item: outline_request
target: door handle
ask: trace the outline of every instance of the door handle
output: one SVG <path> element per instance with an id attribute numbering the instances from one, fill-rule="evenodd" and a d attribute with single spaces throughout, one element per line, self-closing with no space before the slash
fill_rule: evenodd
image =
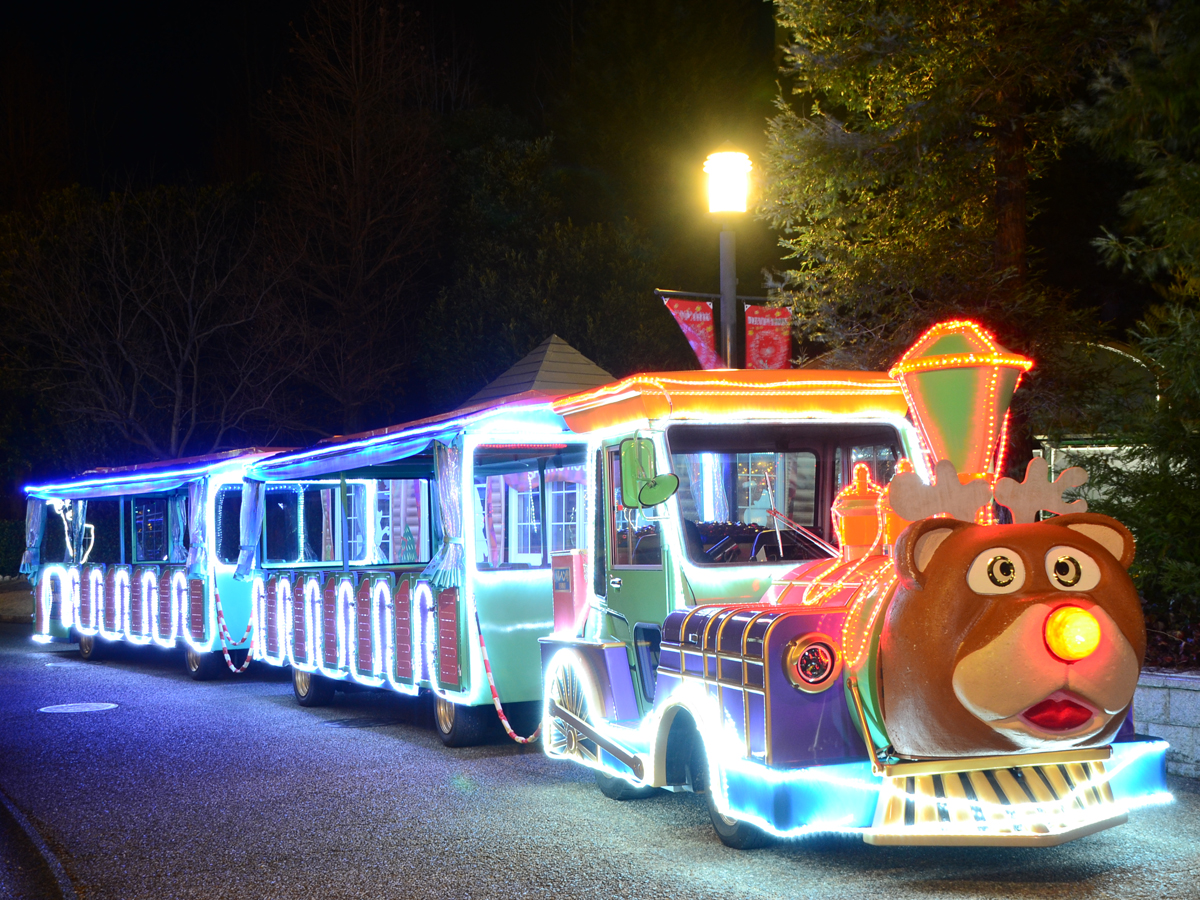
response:
<path id="1" fill-rule="evenodd" d="M 610 578 L 609 583 L 610 587 L 614 589 L 619 591 L 622 586 L 622 579 L 618 577 Z"/>

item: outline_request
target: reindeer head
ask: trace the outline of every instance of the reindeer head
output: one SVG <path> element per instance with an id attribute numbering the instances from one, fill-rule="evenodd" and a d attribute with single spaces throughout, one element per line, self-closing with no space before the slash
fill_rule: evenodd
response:
<path id="1" fill-rule="evenodd" d="M 900 583 L 886 614 L 880 644 L 882 708 L 889 737 L 899 754 L 918 757 L 971 755 L 1101 745 L 1114 737 L 1130 704 L 1145 650 L 1145 633 L 1139 598 L 1125 570 L 1134 556 L 1134 538 L 1124 526 L 1109 517 L 1079 511 L 1061 501 L 1062 488 L 1080 485 L 1082 472 L 1065 473 L 1053 486 L 1046 480 L 1044 462 L 1035 459 L 1021 484 L 1002 478 L 995 493 L 1019 524 L 986 526 L 937 515 L 948 511 L 969 519 L 987 499 L 986 481 L 959 485 L 952 468 L 938 471 L 943 490 L 903 483 L 891 502 L 898 513 L 942 507 L 909 526 L 897 541 L 895 559 Z M 1035 524 L 1031 520 L 1040 508 L 1066 513 Z"/>

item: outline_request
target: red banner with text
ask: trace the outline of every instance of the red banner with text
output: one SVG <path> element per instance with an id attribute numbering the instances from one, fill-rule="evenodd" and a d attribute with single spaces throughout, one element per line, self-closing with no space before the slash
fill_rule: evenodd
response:
<path id="1" fill-rule="evenodd" d="M 713 311 L 712 303 L 708 301 L 696 301 L 673 298 L 663 298 L 666 306 L 676 320 L 696 355 L 702 367 L 706 370 L 724 368 L 725 364 L 715 350 Z"/>
<path id="2" fill-rule="evenodd" d="M 785 308 L 746 305 L 746 369 L 782 369 L 791 368 L 791 347 L 790 310 Z"/>

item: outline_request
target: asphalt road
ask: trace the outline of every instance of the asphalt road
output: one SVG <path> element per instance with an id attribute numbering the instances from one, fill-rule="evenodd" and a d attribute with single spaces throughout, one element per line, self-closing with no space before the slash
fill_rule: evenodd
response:
<path id="1" fill-rule="evenodd" d="M 321 898 L 736 898 L 951 897 L 955 898 L 1036 897 L 1200 898 L 1200 785 L 1174 778 L 1175 804 L 1134 813 L 1129 824 L 1053 849 L 874 848 L 850 838 L 808 838 L 746 853 L 720 845 L 696 796 L 668 794 L 622 804 L 603 797 L 586 771 L 504 740 L 473 749 L 446 750 L 434 735 L 428 704 L 381 693 L 339 694 L 335 707 L 308 711 L 295 705 L 286 673 L 264 667 L 210 684 L 187 679 L 179 655 L 140 650 L 106 662 L 83 662 L 66 645 L 32 645 L 28 626 L 0 625 L 0 788 L 30 820 L 61 861 L 80 898 Z M 72 702 L 116 702 L 116 710 L 76 714 L 43 714 L 39 707 Z M 0 843 L 6 861 L 25 851 Z"/>

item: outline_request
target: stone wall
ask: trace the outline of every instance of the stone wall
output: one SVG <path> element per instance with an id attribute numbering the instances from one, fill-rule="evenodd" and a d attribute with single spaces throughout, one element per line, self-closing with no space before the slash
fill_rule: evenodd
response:
<path id="1" fill-rule="evenodd" d="M 1169 742 L 1170 746 L 1167 756 L 1168 773 L 1200 779 L 1200 671 L 1180 672 L 1150 669 L 1143 671 L 1135 694 L 1134 707 L 1135 728 L 1138 733 L 1159 737 Z"/>

